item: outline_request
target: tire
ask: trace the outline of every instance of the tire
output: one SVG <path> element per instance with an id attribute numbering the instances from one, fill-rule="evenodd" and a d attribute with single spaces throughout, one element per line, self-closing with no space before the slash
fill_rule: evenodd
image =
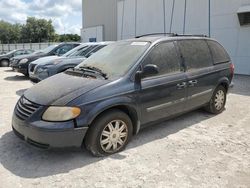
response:
<path id="1" fill-rule="evenodd" d="M 133 128 L 131 120 L 128 115 L 123 112 L 119 110 L 109 110 L 96 119 L 90 126 L 90 127 L 85 137 L 84 141 L 86 149 L 90 151 L 94 156 L 98 157 L 110 155 L 121 151 L 124 149 L 130 140 L 132 136 L 132 132 Z"/>
<path id="2" fill-rule="evenodd" d="M 0 63 L 1 67 L 8 67 L 9 65 L 9 61 L 7 60 L 2 60 Z"/>
<path id="3" fill-rule="evenodd" d="M 227 93 L 226 88 L 221 85 L 219 86 L 215 89 L 215 90 L 213 95 L 209 103 L 205 108 L 205 110 L 213 114 L 219 114 L 225 109 L 226 99 Z"/>

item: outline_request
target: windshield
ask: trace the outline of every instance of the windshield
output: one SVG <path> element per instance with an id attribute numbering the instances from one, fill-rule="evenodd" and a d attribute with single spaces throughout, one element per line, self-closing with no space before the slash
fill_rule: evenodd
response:
<path id="1" fill-rule="evenodd" d="M 112 78 L 119 77 L 123 76 L 129 69 L 141 56 L 145 50 L 149 47 L 150 43 L 148 42 L 137 42 L 125 41 L 121 41 L 109 45 L 97 52 L 80 64 L 76 67 L 76 69 L 80 69 L 82 67 L 94 67 L 99 69 L 104 73 L 106 74 L 108 78 Z"/>
<path id="2" fill-rule="evenodd" d="M 51 45 L 48 47 L 43 49 L 36 52 L 36 53 L 40 53 L 38 52 L 43 53 L 48 53 L 53 50 L 56 46 L 59 46 L 57 45 Z"/>
<path id="3" fill-rule="evenodd" d="M 81 46 L 77 48 L 68 52 L 66 55 L 65 53 L 65 57 L 73 57 L 80 56 L 78 54 L 84 50 L 88 48 L 88 46 Z"/>

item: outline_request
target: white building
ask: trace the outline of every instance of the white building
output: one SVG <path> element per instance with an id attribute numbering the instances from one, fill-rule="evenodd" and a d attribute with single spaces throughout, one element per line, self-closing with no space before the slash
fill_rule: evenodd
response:
<path id="1" fill-rule="evenodd" d="M 89 16 L 83 11 L 83 19 L 94 24 L 90 25 L 85 25 L 83 20 L 83 30 L 91 37 L 86 37 L 86 35 L 82 34 L 83 39 L 87 42 L 89 38 L 95 38 L 93 28 L 87 28 L 91 26 L 97 26 L 94 31 L 100 30 L 101 35 L 108 32 L 112 27 L 112 35 L 104 37 L 97 37 L 103 40 L 116 40 L 131 38 L 140 35 L 151 33 L 167 33 L 190 34 L 204 34 L 215 38 L 224 45 L 232 58 L 236 68 L 236 73 L 250 75 L 250 0 L 83 0 L 83 10 L 86 10 L 86 9 L 91 10 L 91 19 L 86 20 Z M 99 2 L 111 3 L 113 6 L 98 7 Z M 90 1 L 96 5 L 94 6 L 84 5 L 84 1 Z M 105 22 L 101 22 L 95 23 L 95 20 L 100 20 L 105 18 Z M 105 14 L 106 15 L 100 14 L 100 7 Z"/>

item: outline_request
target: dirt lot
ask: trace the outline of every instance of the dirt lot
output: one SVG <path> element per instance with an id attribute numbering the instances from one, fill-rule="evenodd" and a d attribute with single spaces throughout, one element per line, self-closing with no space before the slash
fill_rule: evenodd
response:
<path id="1" fill-rule="evenodd" d="M 192 112 L 170 121 L 144 129 L 136 136 L 128 146 L 126 150 L 118 154 L 105 158 L 94 158 L 85 151 L 75 150 L 45 151 L 37 149 L 22 142 L 11 132 L 11 118 L 15 103 L 23 92 L 32 85 L 27 79 L 20 74 L 13 72 L 8 68 L 0 68 L 0 182 L 0 187 L 105 187 L 214 187 L 250 187 L 250 77 L 240 76 L 235 77 L 235 86 L 228 98 L 226 109 L 221 115 L 214 116 L 200 110 Z"/>

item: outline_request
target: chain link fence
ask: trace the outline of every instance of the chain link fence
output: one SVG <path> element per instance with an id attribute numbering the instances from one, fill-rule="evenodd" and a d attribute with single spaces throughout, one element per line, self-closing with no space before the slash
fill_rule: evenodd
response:
<path id="1" fill-rule="evenodd" d="M 3 54 L 16 49 L 27 49 L 38 50 L 43 49 L 51 45 L 57 44 L 59 43 L 17 43 L 15 44 L 0 44 L 0 54 Z"/>

